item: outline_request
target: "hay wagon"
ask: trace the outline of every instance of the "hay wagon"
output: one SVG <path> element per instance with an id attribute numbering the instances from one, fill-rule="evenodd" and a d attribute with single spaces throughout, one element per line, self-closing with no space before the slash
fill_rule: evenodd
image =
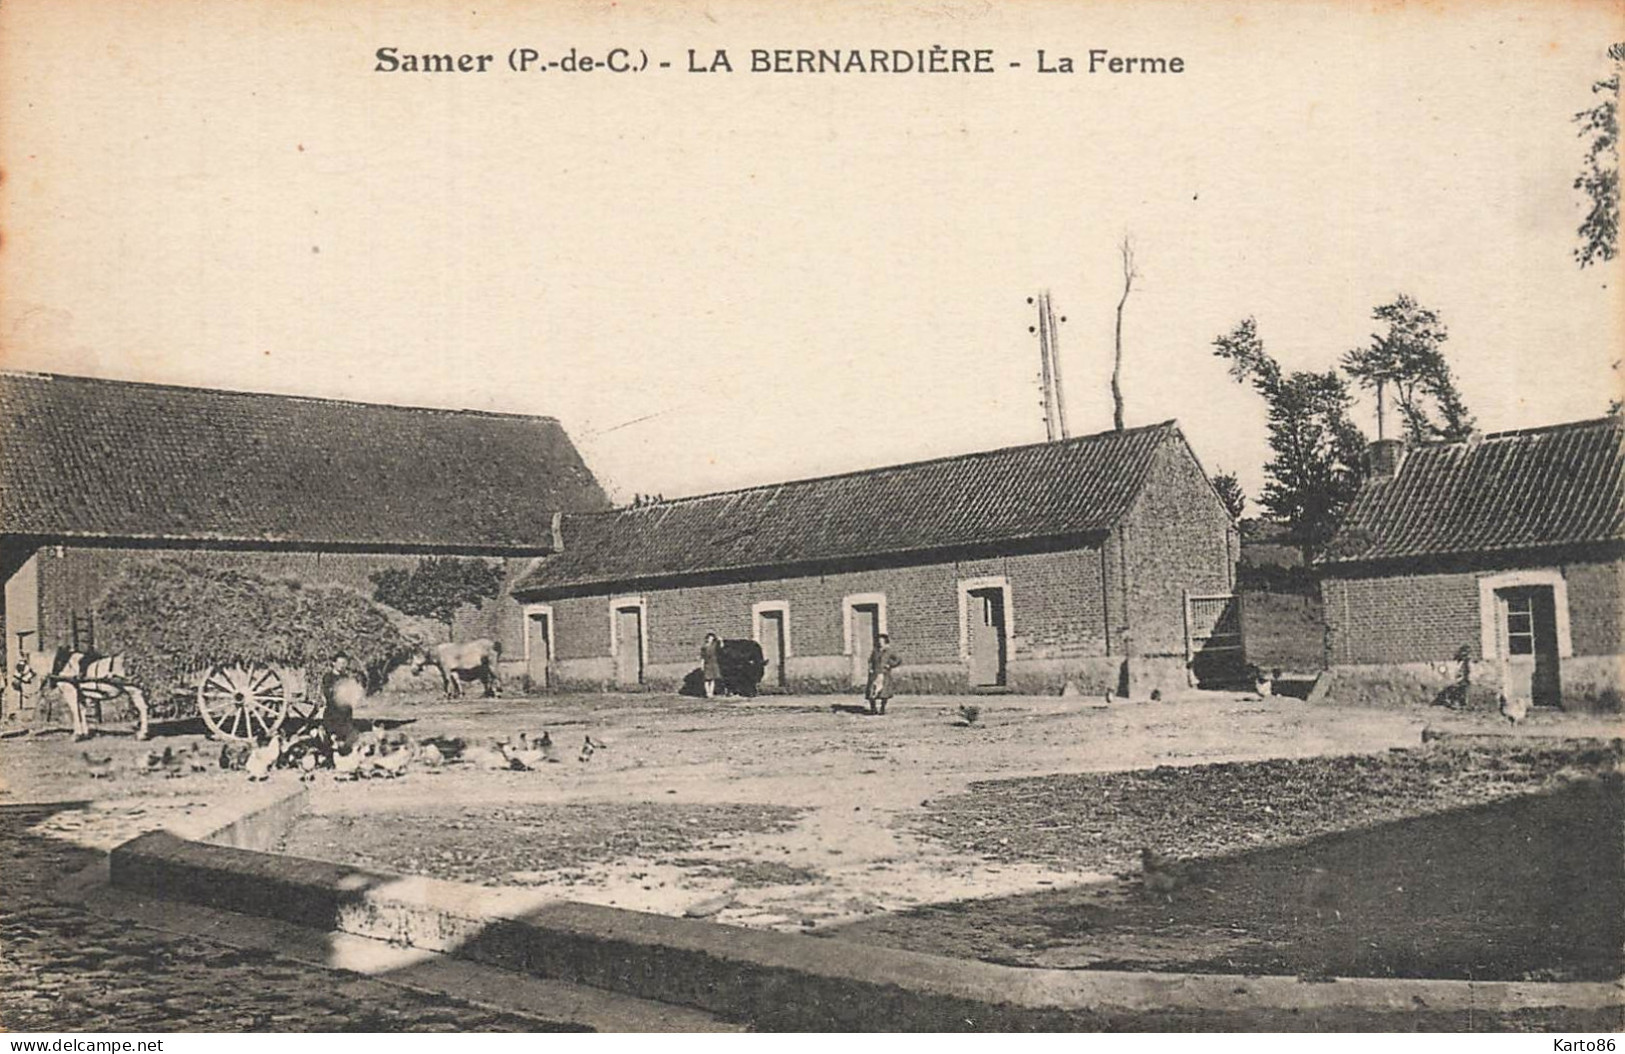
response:
<path id="1" fill-rule="evenodd" d="M 179 689 L 179 693 L 194 698 L 198 715 L 212 734 L 221 739 L 246 741 L 267 739 L 279 731 L 298 732 L 321 717 L 322 700 L 308 695 L 304 671 L 257 661 L 212 665 L 194 676 L 195 685 Z"/>

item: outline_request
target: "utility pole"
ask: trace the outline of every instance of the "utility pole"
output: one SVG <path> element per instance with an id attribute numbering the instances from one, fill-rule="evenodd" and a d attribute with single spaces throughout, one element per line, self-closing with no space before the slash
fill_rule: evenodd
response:
<path id="1" fill-rule="evenodd" d="M 1048 441 L 1071 438 L 1066 418 L 1065 402 L 1058 356 L 1058 323 L 1054 312 L 1050 294 L 1047 290 L 1039 293 L 1036 298 L 1028 297 L 1027 304 L 1036 306 L 1038 324 L 1029 326 L 1029 332 L 1037 334 L 1039 338 L 1045 426 Z M 1064 316 L 1058 321 L 1065 322 Z"/>

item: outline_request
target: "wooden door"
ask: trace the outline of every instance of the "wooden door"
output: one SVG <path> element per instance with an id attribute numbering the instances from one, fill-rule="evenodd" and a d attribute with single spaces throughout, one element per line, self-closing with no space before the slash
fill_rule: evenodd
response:
<path id="1" fill-rule="evenodd" d="M 1550 586 L 1515 587 L 1497 591 L 1500 613 L 1502 653 L 1506 656 L 1506 682 L 1503 689 L 1509 697 L 1527 699 L 1537 706 L 1555 706 L 1560 704 L 1560 682 L 1554 594 Z"/>
<path id="2" fill-rule="evenodd" d="M 867 686 L 870 655 L 878 648 L 879 624 L 879 609 L 877 604 L 859 604 L 852 607 L 851 625 L 853 660 L 852 683 L 856 686 Z"/>
<path id="3" fill-rule="evenodd" d="M 765 662 L 763 684 L 783 687 L 787 682 L 784 668 L 785 648 L 785 633 L 784 612 L 780 610 L 770 610 L 759 613 L 759 640 Z"/>
<path id="4" fill-rule="evenodd" d="M 999 686 L 1005 684 L 1006 646 L 1003 590 L 998 588 L 972 589 L 967 596 L 967 636 L 970 682 L 973 687 L 986 687 Z"/>
<path id="5" fill-rule="evenodd" d="M 616 681 L 619 686 L 641 685 L 643 678 L 643 669 L 641 609 L 637 607 L 617 608 L 615 620 L 616 646 L 615 667 Z"/>
<path id="6" fill-rule="evenodd" d="M 527 672 L 532 688 L 546 689 L 549 685 L 551 655 L 549 641 L 549 616 L 544 613 L 533 613 L 528 616 L 528 637 Z"/>

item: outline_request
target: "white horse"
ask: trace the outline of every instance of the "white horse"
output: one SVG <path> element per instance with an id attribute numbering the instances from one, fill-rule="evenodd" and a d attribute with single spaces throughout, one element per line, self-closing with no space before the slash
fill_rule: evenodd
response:
<path id="1" fill-rule="evenodd" d="M 479 681 L 484 687 L 484 695 L 488 698 L 500 695 L 501 687 L 498 669 L 501 653 L 501 643 L 485 637 L 464 643 L 450 642 L 418 648 L 413 655 L 411 672 L 417 676 L 425 666 L 433 666 L 440 674 L 447 699 L 462 697 L 462 682 L 467 681 Z"/>
<path id="2" fill-rule="evenodd" d="M 129 699 L 136 712 L 138 724 L 136 739 L 149 739 L 149 709 L 143 690 L 128 678 L 123 654 L 100 656 L 69 648 L 60 648 L 53 651 L 26 652 L 17 665 L 14 682 L 20 696 L 39 698 L 49 687 L 56 687 L 70 711 L 75 740 L 89 739 L 90 733 L 85 716 L 85 704 L 91 702 L 103 705 L 122 696 Z"/>

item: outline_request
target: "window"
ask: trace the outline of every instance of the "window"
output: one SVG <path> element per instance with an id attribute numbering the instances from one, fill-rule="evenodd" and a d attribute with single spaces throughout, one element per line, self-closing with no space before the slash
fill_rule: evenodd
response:
<path id="1" fill-rule="evenodd" d="M 1532 655 L 1534 651 L 1534 617 L 1532 596 L 1526 592 L 1509 595 L 1506 602 L 1508 649 L 1511 655 Z"/>

